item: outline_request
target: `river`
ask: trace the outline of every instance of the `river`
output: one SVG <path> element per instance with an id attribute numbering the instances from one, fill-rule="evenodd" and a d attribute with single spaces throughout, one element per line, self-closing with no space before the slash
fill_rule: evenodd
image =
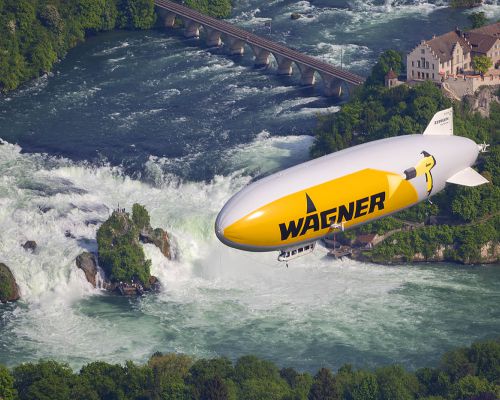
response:
<path id="1" fill-rule="evenodd" d="M 345 363 L 368 367 L 397 362 L 411 368 L 435 364 L 444 350 L 494 336 L 500 332 L 500 269 L 490 266 L 464 267 L 453 265 L 383 266 L 327 259 L 323 249 L 291 263 L 288 269 L 276 261 L 276 254 L 248 254 L 220 245 L 212 231 L 215 216 L 226 200 L 255 177 L 307 160 L 317 113 L 334 112 L 342 105 L 321 96 L 321 89 L 296 86 L 299 76 L 283 77 L 252 68 L 251 53 L 239 58 L 228 58 L 221 49 L 208 51 L 195 39 L 185 40 L 179 32 L 114 32 L 95 36 L 71 51 L 50 76 L 37 80 L 0 99 L 0 261 L 10 266 L 21 288 L 22 302 L 0 306 L 0 362 L 10 366 L 42 358 L 56 358 L 76 368 L 92 360 L 144 362 L 154 351 L 175 351 L 202 357 L 225 355 L 233 359 L 245 354 L 255 354 L 283 365 L 313 371 L 322 366 L 336 368 Z M 234 23 L 328 61 L 345 67 L 365 76 L 382 50 L 393 47 L 406 52 L 423 38 L 466 25 L 466 11 L 447 9 L 441 1 L 270 1 L 235 1 Z M 150 244 L 144 249 L 153 262 L 152 272 L 163 282 L 163 292 L 138 299 L 112 297 L 90 287 L 73 261 L 82 250 L 96 251 L 95 234 L 99 225 L 118 204 L 129 209 L 135 201 L 145 205 L 151 213 L 152 225 L 166 228 L 175 240 L 176 261 L 168 261 Z M 500 19 L 500 8 L 495 0 L 481 7 L 492 20 Z M 33 255 L 19 245 L 30 238 L 39 244 Z M 290 13 L 301 12 L 307 16 L 292 22 Z"/>

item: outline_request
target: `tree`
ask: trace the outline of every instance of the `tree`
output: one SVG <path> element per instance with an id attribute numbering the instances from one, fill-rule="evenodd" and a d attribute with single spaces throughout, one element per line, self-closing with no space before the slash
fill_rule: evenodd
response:
<path id="1" fill-rule="evenodd" d="M 500 382 L 500 340 L 488 340 L 488 341 L 473 343 L 468 353 L 469 358 L 476 366 L 477 375 L 488 380 L 490 382 Z"/>
<path id="2" fill-rule="evenodd" d="M 184 388 L 184 379 L 187 378 L 189 370 L 193 363 L 192 358 L 186 355 L 173 353 L 167 354 L 155 353 L 148 362 L 148 366 L 152 369 L 153 377 L 153 387 L 154 399 L 160 398 L 163 393 L 173 390 L 173 388 Z"/>
<path id="3" fill-rule="evenodd" d="M 476 369 L 473 363 L 471 363 L 468 357 L 468 353 L 466 348 L 459 348 L 448 352 L 443 355 L 441 362 L 440 367 L 450 378 L 451 382 L 455 382 L 465 376 L 475 374 Z"/>
<path id="4" fill-rule="evenodd" d="M 229 400 L 229 390 L 226 384 L 223 379 L 218 376 L 214 377 L 206 380 L 202 386 L 200 396 L 200 400 Z"/>
<path id="5" fill-rule="evenodd" d="M 45 73 L 50 71 L 53 65 L 57 59 L 57 53 L 53 50 L 52 45 L 49 39 L 46 37 L 41 39 L 35 46 L 32 52 L 31 57 L 31 62 L 34 72 L 37 76 L 41 73 Z"/>
<path id="6" fill-rule="evenodd" d="M 275 364 L 269 361 L 260 359 L 254 356 L 243 356 L 237 360 L 234 370 L 235 381 L 240 383 L 249 379 L 262 379 L 277 380 L 281 379 L 278 369 Z"/>
<path id="7" fill-rule="evenodd" d="M 80 376 L 81 380 L 93 388 L 101 399 L 120 400 L 125 398 L 124 383 L 126 380 L 126 376 L 124 368 L 119 365 L 112 365 L 101 361 L 97 361 L 83 366 L 80 372 Z"/>
<path id="8" fill-rule="evenodd" d="M 373 68 L 371 73 L 367 80 L 367 85 L 384 85 L 385 81 L 385 75 L 392 69 L 398 76 L 404 69 L 403 55 L 399 52 L 395 50 L 386 50 L 379 58 L 376 64 Z"/>
<path id="9" fill-rule="evenodd" d="M 139 230 L 142 230 L 146 228 L 150 228 L 150 218 L 149 214 L 144 206 L 139 204 L 135 203 L 132 208 L 132 219 L 135 224 Z"/>
<path id="10" fill-rule="evenodd" d="M 130 29 L 148 29 L 152 27 L 156 20 L 156 15 L 154 9 L 154 0 L 118 0 L 118 9 L 120 13 L 118 17 L 119 27 Z"/>
<path id="11" fill-rule="evenodd" d="M 491 59 L 489 57 L 485 56 L 475 56 L 472 61 L 472 65 L 475 71 L 477 71 L 482 75 L 483 75 L 492 67 L 493 63 Z"/>
<path id="12" fill-rule="evenodd" d="M 329 369 L 325 368 L 321 368 L 315 376 L 308 397 L 309 400 L 336 400 L 341 398 L 341 397 L 336 388 L 335 381 L 335 377 Z"/>
<path id="13" fill-rule="evenodd" d="M 444 372 L 438 369 L 428 368 L 422 368 L 418 370 L 417 369 L 416 374 L 417 378 L 420 384 L 419 397 L 430 396 L 446 396 L 450 389 L 451 384 L 449 376 Z"/>
<path id="14" fill-rule="evenodd" d="M 380 392 L 380 397 L 385 400 L 413 400 L 418 390 L 419 386 L 417 378 L 412 374 L 407 372 L 400 366 L 390 366 L 386 367 L 383 367 L 376 370 L 377 381 Z"/>
<path id="15" fill-rule="evenodd" d="M 4 366 L 0 364 L 0 399 L 5 400 L 13 400 L 17 398 L 17 394 L 14 388 L 14 380 L 8 369 Z"/>
<path id="16" fill-rule="evenodd" d="M 351 392 L 351 400 L 377 400 L 379 396 L 379 390 L 376 376 L 372 373 L 367 371 L 356 371 L 353 375 L 352 385 L 350 390 Z"/>
<path id="17" fill-rule="evenodd" d="M 495 390 L 494 385 L 490 384 L 486 379 L 475 376 L 465 376 L 458 381 L 454 386 L 452 390 L 452 398 L 462 400 L 471 399 L 477 396 L 489 394 L 494 394 Z"/>
<path id="18" fill-rule="evenodd" d="M 231 12 L 231 1 L 229 0 L 209 0 L 208 9 L 208 14 L 213 17 L 218 18 L 226 18 L 230 16 Z"/>
<path id="19" fill-rule="evenodd" d="M 69 366 L 55 361 L 41 361 L 36 364 L 30 363 L 22 364 L 14 368 L 13 374 L 15 382 L 14 386 L 18 393 L 19 400 L 66 400 L 70 398 L 71 388 L 75 381 L 75 377 Z"/>
<path id="20" fill-rule="evenodd" d="M 0 91 L 7 92 L 14 89 L 23 81 L 26 71 L 26 63 L 24 57 L 20 54 L 17 40 L 16 40 L 15 36 L 9 33 L 10 34 L 6 34 L 3 45 L 0 41 Z"/>
<path id="21" fill-rule="evenodd" d="M 222 357 L 224 358 L 205 359 L 199 360 L 194 363 L 189 370 L 189 374 L 186 379 L 186 382 L 200 388 L 204 383 L 204 382 L 217 376 L 224 379 L 232 378 L 234 373 L 233 365 L 229 359 Z"/>
<path id="22" fill-rule="evenodd" d="M 469 21 L 471 22 L 473 30 L 474 29 L 479 28 L 487 24 L 488 21 L 484 12 L 472 12 L 468 17 Z"/>

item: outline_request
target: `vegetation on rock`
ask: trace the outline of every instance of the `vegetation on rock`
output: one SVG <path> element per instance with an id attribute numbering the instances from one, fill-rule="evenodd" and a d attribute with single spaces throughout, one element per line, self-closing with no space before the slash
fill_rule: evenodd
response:
<path id="1" fill-rule="evenodd" d="M 152 27 L 156 19 L 153 0 L 54 0 L 50 1 L 40 0 L 0 0 L 0 92 L 6 92 L 15 88 L 25 81 L 50 71 L 54 63 L 65 55 L 68 50 L 84 40 L 85 36 L 117 28 L 128 29 L 147 29 Z"/>
<path id="2" fill-rule="evenodd" d="M 67 365 L 53 361 L 21 364 L 10 371 L 0 365 L 0 398 L 12 400 L 57 399 L 120 399 L 124 400 L 149 399 L 166 399 L 193 400 L 216 399 L 343 400 L 386 400 L 390 399 L 413 400 L 477 399 L 492 400 L 500 397 L 500 339 L 473 343 L 471 347 L 455 349 L 444 354 L 437 368 L 421 368 L 415 371 L 408 371 L 397 365 L 382 366 L 374 370 L 356 369 L 347 364 L 343 366 L 335 373 L 327 368 L 322 368 L 313 376 L 307 372 L 302 373 L 292 368 L 278 368 L 274 363 L 251 356 L 243 356 L 234 363 L 226 358 L 205 359 L 195 360 L 186 355 L 155 353 L 144 366 L 128 362 L 122 365 L 97 361 L 83 366 L 78 373 L 73 373 Z"/>
<path id="3" fill-rule="evenodd" d="M 145 259 L 144 251 L 139 241 L 139 229 L 130 217 L 128 213 L 120 211 L 114 211 L 108 220 L 99 228 L 97 233 L 98 251 L 98 260 L 101 267 L 112 282 L 140 282 L 148 287 L 149 283 L 151 261 Z"/>
<path id="4" fill-rule="evenodd" d="M 480 155 L 476 169 L 492 183 L 473 188 L 450 185 L 443 191 L 432 197 L 434 205 L 420 204 L 393 216 L 399 221 L 428 222 L 430 217 L 434 216 L 455 226 L 444 224 L 401 232 L 387 239 L 373 251 L 364 254 L 375 261 L 384 262 L 395 260 L 412 260 L 417 253 L 423 254 L 425 259 L 435 259 L 436 252 L 444 252 L 442 259 L 467 263 L 478 262 L 495 262 L 498 258 L 499 228 L 500 180 L 500 104 L 492 102 L 490 106 L 490 118 L 484 118 L 478 113 L 471 110 L 467 103 L 451 103 L 431 81 L 411 87 L 404 85 L 389 89 L 382 85 L 384 73 L 391 68 L 396 71 L 400 62 L 397 52 L 389 51 L 382 55 L 365 85 L 357 90 L 338 113 L 320 116 L 311 153 L 311 157 L 317 157 L 355 145 L 388 137 L 422 132 L 437 111 L 450 107 L 454 107 L 454 134 L 471 138 L 477 143 L 490 143 L 489 152 Z M 355 233 L 384 233 L 398 228 L 386 218 L 359 228 Z M 345 236 L 353 235 L 347 232 Z"/>
<path id="5" fill-rule="evenodd" d="M 151 261 L 146 259 L 140 241 L 155 244 L 166 257 L 170 258 L 171 254 L 169 238 L 166 232 L 162 228 L 153 229 L 150 224 L 150 217 L 144 206 L 136 203 L 132 208 L 132 217 L 122 209 L 113 211 L 112 215 L 102 224 L 97 233 L 98 253 L 99 264 L 112 283 L 122 282 L 126 283 L 137 282 L 148 288 L 151 283 L 150 269 Z M 84 254 L 79 256 L 92 257 L 92 254 Z"/>

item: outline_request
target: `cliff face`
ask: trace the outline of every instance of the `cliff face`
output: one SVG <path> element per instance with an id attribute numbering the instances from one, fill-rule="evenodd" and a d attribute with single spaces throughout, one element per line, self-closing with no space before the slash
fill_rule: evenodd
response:
<path id="1" fill-rule="evenodd" d="M 466 265 L 479 264 L 494 264 L 500 262 L 500 244 L 498 243 L 489 242 L 481 247 L 480 254 L 476 257 L 470 257 L 466 259 L 461 259 L 457 260 L 453 255 L 456 254 L 456 249 L 454 246 L 446 245 L 441 245 L 435 250 L 433 254 L 427 256 L 420 252 L 415 253 L 412 257 L 409 257 L 401 254 L 395 255 L 389 258 L 386 258 L 371 254 L 370 252 L 357 252 L 353 253 L 353 258 L 360 260 L 384 264 L 385 263 L 403 263 L 432 262 L 459 262 Z"/>
<path id="2" fill-rule="evenodd" d="M 163 255 L 169 259 L 172 259 L 172 256 L 170 240 L 166 231 L 160 228 L 153 229 L 149 226 L 148 228 L 141 231 L 139 235 L 139 240 L 144 243 L 150 243 L 154 245 L 159 248 Z"/>
<path id="3" fill-rule="evenodd" d="M 20 298 L 19 289 L 12 273 L 8 267 L 4 264 L 0 262 L 0 302 L 6 302 L 15 301 Z"/>
<path id="4" fill-rule="evenodd" d="M 492 87 L 485 86 L 480 89 L 477 93 L 471 96 L 466 96 L 465 100 L 473 111 L 477 111 L 484 117 L 489 117 L 491 104 L 495 102 L 499 104 L 500 100 L 497 94 L 500 89 L 500 86 Z"/>
<path id="5" fill-rule="evenodd" d="M 96 279 L 98 270 L 97 267 L 97 262 L 96 258 L 94 254 L 88 252 L 84 252 L 77 257 L 76 260 L 77 267 L 83 270 L 85 274 L 87 281 L 93 285 L 93 287 L 96 287 Z"/>

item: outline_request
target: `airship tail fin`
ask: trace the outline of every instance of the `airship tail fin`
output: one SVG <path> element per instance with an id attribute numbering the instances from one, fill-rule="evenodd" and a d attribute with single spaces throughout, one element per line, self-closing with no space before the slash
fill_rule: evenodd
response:
<path id="1" fill-rule="evenodd" d="M 467 167 L 451 177 L 447 181 L 447 183 L 451 183 L 471 187 L 480 185 L 488 182 L 489 181 L 473 169 L 469 167 Z"/>
<path id="2" fill-rule="evenodd" d="M 436 113 L 422 135 L 453 135 L 453 107 L 448 109 L 442 110 Z"/>

